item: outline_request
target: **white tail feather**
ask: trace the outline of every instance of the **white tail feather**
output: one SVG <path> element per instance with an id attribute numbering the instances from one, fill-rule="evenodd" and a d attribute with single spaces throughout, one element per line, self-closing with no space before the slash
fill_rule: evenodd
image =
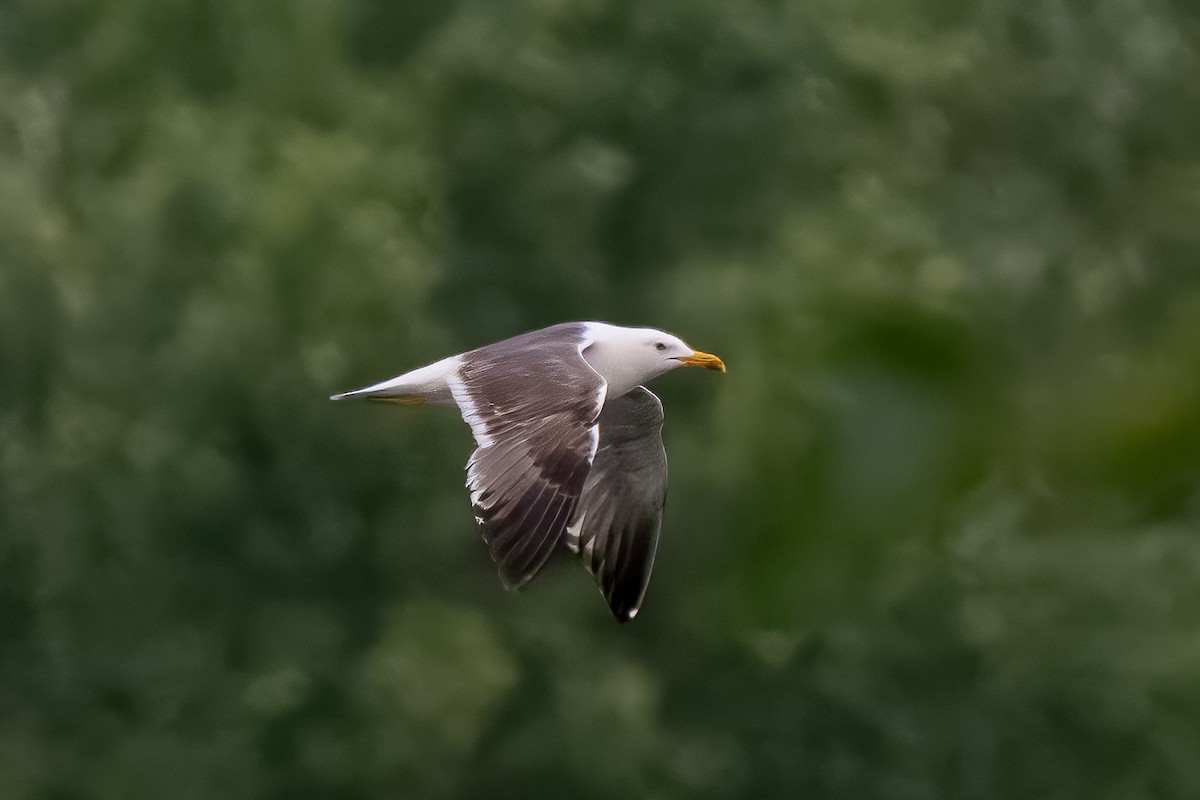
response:
<path id="1" fill-rule="evenodd" d="M 453 356 L 393 378 L 362 388 L 333 395 L 329 399 L 334 400 L 356 397 L 388 397 L 404 395 L 423 395 L 427 402 L 436 403 L 453 403 L 446 380 L 448 374 L 458 367 L 459 356 Z"/>

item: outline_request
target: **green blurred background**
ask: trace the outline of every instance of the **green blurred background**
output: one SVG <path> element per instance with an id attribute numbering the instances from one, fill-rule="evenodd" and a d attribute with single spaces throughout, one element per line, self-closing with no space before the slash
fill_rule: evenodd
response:
<path id="1" fill-rule="evenodd" d="M 377 798 L 1157 798 L 1200 798 L 1200 6 L 1191 0 L 559 0 L 432 2 L 372 0 L 7 0 L 0 8 L 0 799 L 373 800 Z M 677 373 L 654 384 L 666 404 L 672 486 L 655 578 L 637 621 L 618 627 L 583 570 L 565 564 L 514 596 L 501 590 L 461 487 L 470 434 L 454 411 L 328 403 L 327 396 L 523 330 L 573 318 L 658 326 L 726 358 L 729 375 Z"/>

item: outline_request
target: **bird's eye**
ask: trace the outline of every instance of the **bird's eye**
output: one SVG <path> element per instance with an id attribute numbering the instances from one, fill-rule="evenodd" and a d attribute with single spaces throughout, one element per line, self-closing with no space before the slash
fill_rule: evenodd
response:
<path id="1" fill-rule="evenodd" d="M 667 347 L 665 343 L 660 342 L 655 344 L 656 349 L 659 351 L 664 351 Z"/>

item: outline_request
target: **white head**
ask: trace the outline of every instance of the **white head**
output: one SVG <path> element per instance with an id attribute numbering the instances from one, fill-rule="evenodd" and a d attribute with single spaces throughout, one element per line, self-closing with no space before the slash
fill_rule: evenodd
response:
<path id="1" fill-rule="evenodd" d="M 639 385 L 680 366 L 700 366 L 724 372 L 725 366 L 721 359 L 713 355 L 696 350 L 672 334 L 649 328 L 627 328 L 589 321 L 587 325 L 590 342 L 583 350 L 584 358 L 607 380 L 609 396 L 619 396 Z"/>

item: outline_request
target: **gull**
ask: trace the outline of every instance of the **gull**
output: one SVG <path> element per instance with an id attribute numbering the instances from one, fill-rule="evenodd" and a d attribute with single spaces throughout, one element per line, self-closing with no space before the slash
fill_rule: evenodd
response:
<path id="1" fill-rule="evenodd" d="M 676 336 L 656 329 L 622 327 L 599 322 L 568 322 L 533 331 L 449 357 L 364 388 L 333 395 L 332 400 L 359 397 L 391 403 L 456 405 L 478 445 L 466 464 L 466 482 L 475 517 L 505 586 L 519 588 L 533 577 L 556 549 L 564 546 L 581 559 L 619 623 L 633 619 L 643 603 L 659 540 L 667 485 L 667 461 L 661 435 L 664 416 L 661 401 L 642 384 L 683 365 L 726 371 L 719 357 L 696 350 Z"/>

